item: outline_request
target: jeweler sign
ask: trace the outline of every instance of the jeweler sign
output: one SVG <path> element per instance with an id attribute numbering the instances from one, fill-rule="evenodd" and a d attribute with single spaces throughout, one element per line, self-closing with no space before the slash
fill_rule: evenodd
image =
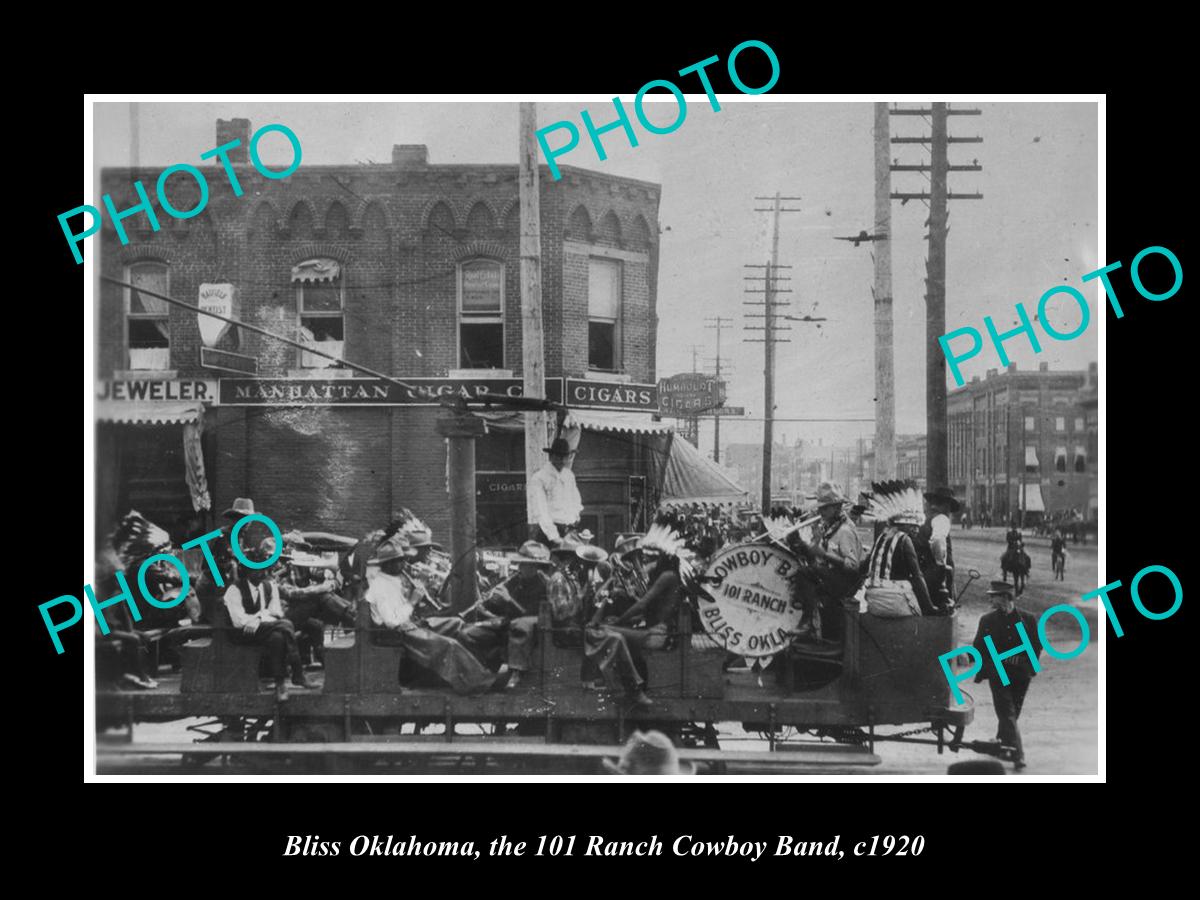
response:
<path id="1" fill-rule="evenodd" d="M 803 610 L 799 601 L 793 598 L 790 580 L 800 566 L 793 556 L 773 546 L 756 544 L 743 544 L 731 547 L 715 555 L 704 572 L 706 579 L 714 579 L 699 596 L 699 612 L 705 630 L 726 649 L 748 658 L 769 657 L 785 649 L 790 642 L 789 632 L 797 630 Z"/>

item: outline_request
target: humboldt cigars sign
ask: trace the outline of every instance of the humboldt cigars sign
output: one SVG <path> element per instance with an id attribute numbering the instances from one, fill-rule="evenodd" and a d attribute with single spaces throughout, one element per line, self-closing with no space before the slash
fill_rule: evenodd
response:
<path id="1" fill-rule="evenodd" d="M 257 379 L 221 378 L 219 385 L 219 402 L 223 405 L 336 405 L 427 406 L 438 405 L 446 399 L 478 400 L 486 394 L 516 397 L 523 397 L 523 381 L 518 379 L 466 379 L 402 378 L 403 385 L 376 379 Z M 546 379 L 546 398 L 556 402 L 562 402 L 562 379 Z"/>
<path id="2" fill-rule="evenodd" d="M 755 658 L 772 656 L 786 648 L 790 642 L 789 633 L 798 627 L 802 612 L 800 602 L 793 598 L 790 580 L 799 567 L 796 558 L 773 545 L 743 544 L 733 546 L 715 555 L 706 568 L 705 575 L 717 581 L 699 596 L 699 611 L 705 630 L 725 648 L 744 657 Z"/>

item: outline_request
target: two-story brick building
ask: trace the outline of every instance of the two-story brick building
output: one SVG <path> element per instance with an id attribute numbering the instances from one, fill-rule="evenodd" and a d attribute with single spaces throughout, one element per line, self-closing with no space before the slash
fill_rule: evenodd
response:
<path id="1" fill-rule="evenodd" d="M 356 534 L 387 521 L 393 509 L 407 505 L 443 534 L 448 525 L 445 445 L 434 429 L 440 396 L 487 389 L 520 394 L 522 366 L 517 169 L 516 165 L 433 165 L 424 146 L 397 145 L 390 165 L 301 166 L 284 180 L 267 179 L 246 161 L 250 122 L 218 121 L 217 144 L 242 139 L 230 158 L 244 194 L 235 196 L 217 161 L 206 171 L 210 198 L 201 213 L 182 221 L 164 212 L 152 189 L 162 168 L 104 169 L 101 188 L 121 211 L 137 204 L 133 181 L 145 185 L 162 227 L 156 231 L 141 211 L 125 219 L 126 246 L 107 220 L 100 237 L 101 274 L 135 285 L 132 289 L 101 281 L 98 291 L 98 373 L 97 514 L 100 533 L 125 509 L 136 507 L 179 534 L 194 529 L 243 495 L 282 525 Z M 540 179 L 543 314 L 548 397 L 563 396 L 588 431 L 574 466 L 592 527 L 605 540 L 652 507 L 671 435 L 649 415 L 658 405 L 654 391 L 659 185 L 564 166 L 562 180 Z M 524 527 L 523 434 L 500 423 L 477 446 L 480 537 L 513 540 Z M 138 291 L 137 286 L 209 308 L 406 382 L 403 389 L 255 333 L 220 323 Z M 197 186 L 182 174 L 166 182 L 170 204 L 185 211 L 199 202 Z"/>

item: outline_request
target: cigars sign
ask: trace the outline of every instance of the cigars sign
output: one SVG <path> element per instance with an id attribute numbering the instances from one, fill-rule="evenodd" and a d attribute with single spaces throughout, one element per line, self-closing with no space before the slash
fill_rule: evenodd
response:
<path id="1" fill-rule="evenodd" d="M 795 557 L 772 545 L 743 544 L 728 548 L 714 556 L 705 571 L 706 578 L 715 580 L 699 598 L 700 617 L 708 634 L 729 651 L 748 658 L 772 657 L 788 646 L 790 633 L 798 627 L 802 611 L 800 603 L 792 596 L 791 581 L 799 566 Z"/>

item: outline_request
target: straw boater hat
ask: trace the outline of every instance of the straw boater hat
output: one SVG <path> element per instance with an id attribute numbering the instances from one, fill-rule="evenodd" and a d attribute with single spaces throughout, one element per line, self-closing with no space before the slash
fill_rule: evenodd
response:
<path id="1" fill-rule="evenodd" d="M 948 487 L 942 486 L 924 494 L 924 499 L 932 503 L 939 503 L 945 505 L 951 513 L 957 513 L 961 508 L 960 504 Z"/>
<path id="2" fill-rule="evenodd" d="M 536 541 L 526 541 L 510 559 L 511 562 L 518 564 L 522 563 L 548 566 L 553 565 L 548 549 L 542 544 Z"/>
<path id="3" fill-rule="evenodd" d="M 222 516 L 226 518 L 238 519 L 255 513 L 254 505 L 252 500 L 248 498 L 237 498 L 233 501 L 232 508 L 223 511 Z"/>
<path id="4" fill-rule="evenodd" d="M 898 524 L 921 525 L 925 518 L 921 493 L 913 481 L 890 480 L 885 482 L 872 484 L 871 513 L 875 518 L 886 522 Z"/>
<path id="5" fill-rule="evenodd" d="M 607 759 L 601 760 L 607 772 L 620 775 L 695 775 L 695 767 L 689 763 L 681 763 L 676 749 L 668 737 L 661 732 L 654 730 L 644 732 L 636 729 L 626 744 L 620 760 L 615 763 Z"/>

